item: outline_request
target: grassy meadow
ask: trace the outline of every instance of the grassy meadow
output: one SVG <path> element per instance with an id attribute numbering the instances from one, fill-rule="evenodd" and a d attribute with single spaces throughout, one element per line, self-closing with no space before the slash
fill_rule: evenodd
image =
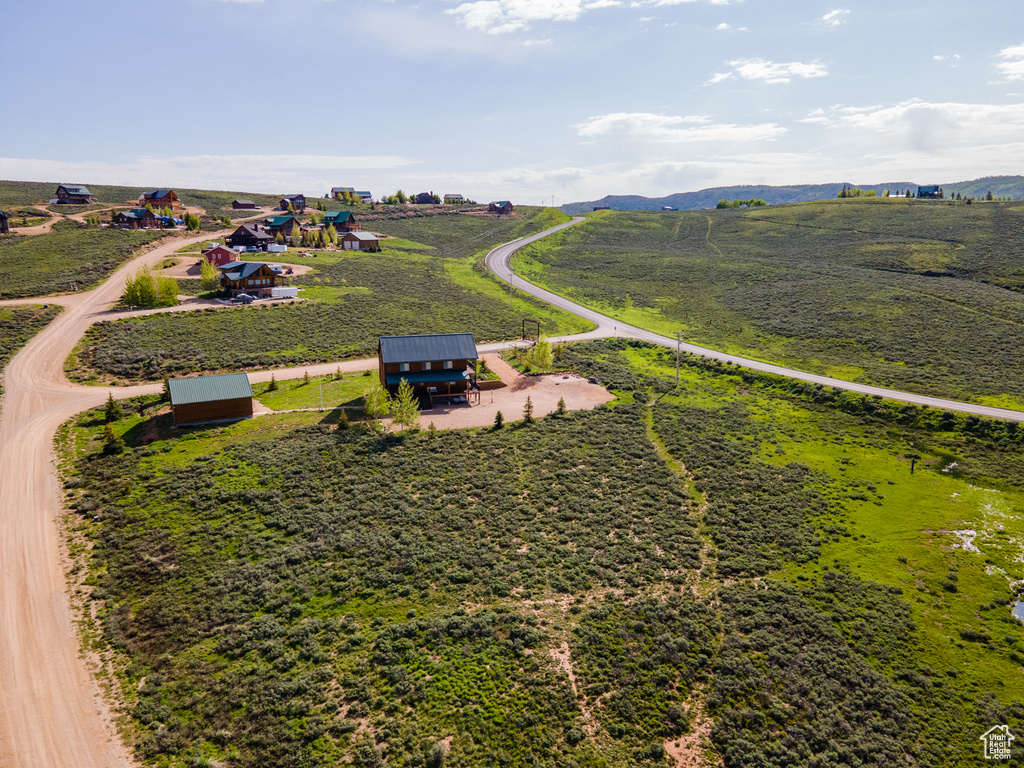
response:
<path id="1" fill-rule="evenodd" d="M 1024 345 L 1024 269 L 1020 256 L 1024 243 L 1024 207 L 1019 203 L 956 204 L 886 199 L 844 200 L 755 209 L 667 212 L 599 212 L 588 222 L 530 246 L 515 257 L 516 270 L 533 281 L 638 326 L 666 334 L 682 330 L 686 341 L 841 378 L 1010 408 L 1024 406 L 1024 383 L 1017 374 Z"/>
<path id="2" fill-rule="evenodd" d="M 83 595 L 100 617 L 91 643 L 115 651 L 109 672 L 120 681 L 131 741 L 144 764 L 478 766 L 655 766 L 677 758 L 694 765 L 958 766 L 983 765 L 978 737 L 994 724 L 1024 727 L 1024 630 L 1009 611 L 1024 573 L 1024 489 L 1019 436 L 1013 428 L 874 400 L 870 415 L 837 395 L 783 388 L 773 379 L 687 357 L 676 390 L 673 354 L 617 341 L 566 346 L 563 362 L 614 387 L 620 398 L 608 407 L 491 429 L 381 436 L 356 419 L 345 429 L 334 414 L 306 412 L 268 416 L 231 425 L 173 430 L 155 397 L 136 401 L 113 427 L 130 445 L 120 456 L 102 452 L 102 413 L 82 414 L 62 435 Z M 279 390 L 285 398 L 317 388 L 313 381 Z"/>
<path id="3" fill-rule="evenodd" d="M 89 227 L 73 222 L 57 222 L 50 233 L 33 236 L 17 236 L 0 238 L 0 298 L 21 298 L 88 289 L 100 283 L 114 270 L 133 256 L 139 247 L 162 237 L 161 232 L 137 232 Z"/>
<path id="4" fill-rule="evenodd" d="M 289 279 L 308 301 L 228 311 L 175 313 L 101 323 L 91 328 L 75 356 L 77 378 L 153 379 L 192 372 L 272 367 L 373 356 L 379 335 L 472 331 L 479 342 L 519 337 L 523 318 L 536 319 L 548 335 L 579 332 L 591 327 L 586 322 L 518 292 L 512 296 L 481 267 L 482 256 L 495 244 L 543 228 L 565 217 L 556 212 L 538 208 L 528 217 L 499 220 L 469 216 L 436 216 L 389 222 L 381 230 L 394 230 L 396 237 L 385 241 L 382 253 L 306 250 L 313 258 L 299 258 L 295 250 L 273 255 L 275 262 L 311 265 L 314 271 Z"/>

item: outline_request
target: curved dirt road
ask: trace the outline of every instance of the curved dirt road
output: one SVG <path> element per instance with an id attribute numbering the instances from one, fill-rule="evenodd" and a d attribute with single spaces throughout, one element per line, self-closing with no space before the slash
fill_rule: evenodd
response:
<path id="1" fill-rule="evenodd" d="M 684 342 L 678 348 L 684 352 L 738 365 L 755 370 L 811 383 L 825 385 L 838 389 L 947 410 L 964 412 L 990 418 L 1024 422 L 1024 412 L 933 397 L 836 379 L 724 353 Z M 591 335 L 631 337 L 676 350 L 676 340 L 616 320 L 535 285 L 515 274 L 510 265 L 511 256 L 518 249 L 543 237 L 584 221 L 584 217 L 576 217 L 571 221 L 532 236 L 507 243 L 491 251 L 486 257 L 485 264 L 496 276 L 523 291 L 597 324 L 597 329 Z"/>

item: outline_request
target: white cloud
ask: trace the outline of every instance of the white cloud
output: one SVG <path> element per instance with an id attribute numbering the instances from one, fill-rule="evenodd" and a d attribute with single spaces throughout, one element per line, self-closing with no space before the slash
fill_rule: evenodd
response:
<path id="1" fill-rule="evenodd" d="M 544 38 L 546 39 L 527 40 L 523 42 L 523 45 L 528 46 L 538 46 L 549 45 L 553 43 L 553 38 Z"/>
<path id="2" fill-rule="evenodd" d="M 716 84 L 723 81 L 732 78 L 732 72 L 726 72 L 724 73 L 716 73 L 707 81 L 706 85 L 711 85 Z"/>
<path id="3" fill-rule="evenodd" d="M 650 113 L 613 113 L 591 118 L 575 126 L 582 137 L 627 137 L 631 140 L 641 140 L 664 143 L 680 143 L 718 141 L 751 141 L 776 139 L 786 133 L 786 129 L 774 123 L 747 125 L 723 124 L 712 124 L 707 116 L 698 115 L 685 117 L 661 115 Z"/>
<path id="4" fill-rule="evenodd" d="M 998 57 L 1003 60 L 995 65 L 1001 71 L 1007 81 L 1011 81 L 1024 80 L 1024 44 L 1006 48 L 1000 51 Z"/>
<path id="5" fill-rule="evenodd" d="M 501 34 L 526 30 L 535 22 L 554 21 L 574 21 L 586 11 L 621 6 L 621 0 L 476 0 L 472 2 L 465 2 L 444 12 L 458 18 L 466 28 L 493 34 Z"/>
<path id="6" fill-rule="evenodd" d="M 733 68 L 733 73 L 715 74 L 709 83 L 717 83 L 728 78 L 730 74 L 735 74 L 742 78 L 752 80 L 763 80 L 769 84 L 788 83 L 793 77 L 810 78 L 824 77 L 828 75 L 827 69 L 822 65 L 816 62 L 807 63 L 797 62 L 784 63 L 767 61 L 757 58 L 730 61 L 726 63 Z"/>
<path id="7" fill-rule="evenodd" d="M 837 9 L 827 13 L 821 18 L 821 22 L 828 27 L 838 27 L 845 23 L 845 18 L 843 18 L 851 12 L 845 9 Z"/>
<path id="8" fill-rule="evenodd" d="M 715 27 L 716 31 L 723 31 L 731 29 L 731 27 L 728 23 L 722 22 Z"/>

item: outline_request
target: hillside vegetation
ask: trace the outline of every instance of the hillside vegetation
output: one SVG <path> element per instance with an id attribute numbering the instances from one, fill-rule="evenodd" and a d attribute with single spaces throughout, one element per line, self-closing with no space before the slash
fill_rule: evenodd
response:
<path id="1" fill-rule="evenodd" d="M 230 207 L 233 200 L 238 198 L 251 200 L 261 205 L 277 205 L 281 196 L 255 193 L 174 188 L 175 193 L 184 205 L 203 207 L 211 213 L 225 213 L 219 208 Z M 78 182 L 40 182 L 0 181 L 0 208 L 45 203 L 54 197 L 58 183 L 82 183 Z M 136 201 L 146 191 L 167 187 L 139 187 L 87 184 L 89 191 L 93 193 L 98 203 L 116 204 L 120 205 Z M 57 206 L 56 210 L 77 210 L 77 207 Z"/>
<path id="2" fill-rule="evenodd" d="M 924 411 L 901 406 L 887 415 L 856 416 L 797 392 L 778 392 L 773 380 L 695 359 L 684 361 L 680 390 L 672 391 L 672 353 L 619 341 L 573 346 L 563 360 L 616 386 L 623 399 L 609 407 L 504 428 L 383 437 L 356 424 L 344 430 L 309 414 L 270 416 L 230 426 L 172 432 L 153 400 L 141 401 L 113 427 L 132 445 L 149 433 L 157 440 L 115 456 L 102 453 L 100 412 L 83 415 L 64 441 L 75 468 L 67 483 L 91 549 L 77 548 L 103 628 L 96 647 L 113 649 L 138 756 L 147 764 L 426 766 L 655 766 L 677 753 L 690 766 L 721 756 L 726 766 L 957 766 L 981 764 L 977 738 L 994 723 L 1024 726 L 1019 628 L 1007 605 L 1024 568 L 1017 558 L 1024 490 L 1004 483 L 1019 457 L 1020 437 L 968 438 L 964 422 L 927 430 Z M 687 751 L 681 738 L 705 726 L 710 738 Z M 958 526 L 972 527 L 973 549 L 963 545 Z M 912 450 L 920 459 L 914 474 L 905 456 Z"/>
<path id="3" fill-rule="evenodd" d="M 45 308 L 41 306 L 28 306 L 0 307 L 0 398 L 3 394 L 2 379 L 3 370 L 12 357 L 37 333 L 49 324 L 61 311 L 62 307 L 54 306 Z"/>
<path id="4" fill-rule="evenodd" d="M 685 340 L 742 355 L 843 378 L 958 399 L 1024 405 L 1024 381 L 1016 374 L 1024 347 L 1024 205 L 1003 203 L 963 204 L 857 199 L 757 209 L 659 213 L 607 212 L 523 250 L 514 260 L 517 270 L 535 282 L 639 326 L 667 334 L 682 330 Z"/>

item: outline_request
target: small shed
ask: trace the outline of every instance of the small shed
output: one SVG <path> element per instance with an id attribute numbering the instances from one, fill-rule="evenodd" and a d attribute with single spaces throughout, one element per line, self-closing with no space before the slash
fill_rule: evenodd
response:
<path id="1" fill-rule="evenodd" d="M 339 242 L 343 250 L 355 250 L 376 251 L 380 250 L 380 243 L 379 236 L 375 233 L 356 231 L 349 231 L 339 238 Z"/>
<path id="2" fill-rule="evenodd" d="M 257 204 L 253 201 L 245 199 L 237 199 L 232 201 L 232 208 L 235 210 L 254 210 L 258 209 Z"/>
<path id="3" fill-rule="evenodd" d="M 172 410 L 176 426 L 215 421 L 237 420 L 251 417 L 253 413 L 253 394 L 247 374 L 240 373 L 169 379 L 168 384 Z"/>

